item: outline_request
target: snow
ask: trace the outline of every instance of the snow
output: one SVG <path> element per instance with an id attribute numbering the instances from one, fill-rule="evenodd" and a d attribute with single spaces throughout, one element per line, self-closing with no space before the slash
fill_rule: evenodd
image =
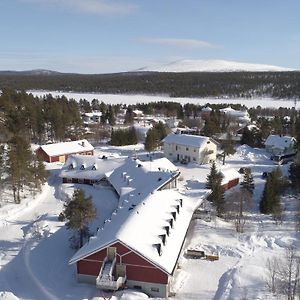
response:
<path id="1" fill-rule="evenodd" d="M 223 60 L 181 60 L 173 62 L 163 65 L 153 66 L 142 68 L 136 71 L 140 71 L 147 72 L 145 71 L 160 72 L 236 72 L 240 71 L 253 72 L 263 72 L 272 71 L 276 72 L 283 71 L 293 71 L 293 69 L 285 68 L 276 66 L 260 64 L 243 63 L 239 62 Z"/>
<path id="2" fill-rule="evenodd" d="M 111 171 L 124 163 L 124 158 L 120 158 L 108 157 L 103 158 L 98 156 L 78 155 L 70 155 L 67 160 L 65 164 L 62 168 L 60 175 L 60 177 L 65 178 L 72 178 L 96 180 L 101 180 L 105 175 L 105 173 Z M 71 164 L 73 168 L 70 169 Z M 84 169 L 81 168 L 84 166 Z"/>
<path id="3" fill-rule="evenodd" d="M 265 264 L 268 258 L 282 256 L 287 246 L 293 245 L 299 249 L 300 243 L 300 235 L 294 231 L 294 213 L 298 200 L 296 195 L 286 195 L 281 198 L 283 209 L 283 222 L 277 225 L 270 217 L 259 214 L 259 203 L 265 181 L 261 177 L 262 171 L 271 171 L 275 166 L 270 159 L 270 155 L 263 149 L 252 148 L 244 145 L 237 148 L 237 152 L 226 159 L 226 166 L 237 170 L 241 167 L 251 167 L 255 184 L 253 208 L 248 215 L 244 233 L 236 234 L 232 223 L 217 218 L 209 222 L 202 220 L 194 220 L 191 225 L 183 248 L 200 248 L 210 253 L 219 252 L 220 260 L 212 262 L 204 260 L 187 258 L 184 254 L 180 256 L 179 265 L 171 284 L 171 290 L 175 292 L 174 300 L 205 299 L 278 299 L 267 290 L 265 282 L 266 272 Z M 98 226 L 111 216 L 120 203 L 117 195 L 109 187 L 97 189 L 91 186 L 71 184 L 61 184 L 61 180 L 58 176 L 62 163 L 46 164 L 52 175 L 41 192 L 35 196 L 27 194 L 20 205 L 1 202 L 0 213 L 0 300 L 33 299 L 103 299 L 103 295 L 92 285 L 77 283 L 74 267 L 67 264 L 76 251 L 69 247 L 69 235 L 62 222 L 58 222 L 57 217 L 62 210 L 67 196 L 71 196 L 75 188 L 83 188 L 87 196 L 91 196 L 97 208 L 97 218 L 91 225 L 91 232 L 96 233 Z M 154 202 L 154 194 L 150 194 L 147 203 L 151 212 L 157 212 L 158 218 L 163 217 L 164 211 L 169 208 L 174 199 L 178 198 L 177 194 L 188 203 L 195 203 L 202 195 L 210 165 L 201 166 L 191 163 L 187 165 L 176 164 L 181 173 L 178 184 L 178 191 L 162 191 L 159 204 Z M 135 150 L 142 151 L 142 146 L 136 145 L 124 147 L 96 147 L 96 152 L 110 154 L 134 156 Z M 133 214 L 126 225 L 133 235 L 127 237 L 132 244 L 135 233 L 133 225 L 142 214 L 151 217 L 142 203 L 132 210 Z M 130 300 L 147 299 L 145 294 L 130 290 L 125 290 L 106 297 L 115 300 L 126 299 Z M 288 164 L 281 167 L 283 175 L 287 176 Z M 157 227 L 153 227 L 149 233 L 160 233 Z M 175 196 L 166 197 L 169 192 Z M 170 241 L 167 247 L 172 245 L 170 234 Z M 111 226 L 112 222 L 105 224 Z M 160 209 L 160 203 L 164 203 Z"/>
<path id="4" fill-rule="evenodd" d="M 176 144 L 180 145 L 196 147 L 196 148 L 200 148 L 204 145 L 210 140 L 208 137 L 192 135 L 182 134 L 174 134 L 172 133 L 170 134 L 164 138 L 163 142 L 169 144 Z"/>
<path id="5" fill-rule="evenodd" d="M 296 140 L 292 137 L 288 136 L 270 135 L 269 135 L 265 142 L 265 145 L 271 147 L 272 147 L 283 150 L 286 148 L 290 147 L 294 142 Z"/>
<path id="6" fill-rule="evenodd" d="M 89 151 L 94 151 L 94 147 L 86 140 L 85 139 L 81 140 L 75 141 L 56 143 L 39 146 L 50 156 L 56 156 L 66 154 L 82 152 Z"/>
<path id="7" fill-rule="evenodd" d="M 135 95 L 121 94 L 110 94 L 88 93 L 63 92 L 57 91 L 41 91 L 31 90 L 30 92 L 35 96 L 42 97 L 50 93 L 55 97 L 61 96 L 63 95 L 69 99 L 75 99 L 77 102 L 81 99 L 85 99 L 91 102 L 94 98 L 107 104 L 125 104 L 127 105 L 139 103 L 146 103 L 164 101 L 173 102 L 177 102 L 182 104 L 191 103 L 201 105 L 206 105 L 207 103 L 214 104 L 239 104 L 247 106 L 248 108 L 260 106 L 263 108 L 273 107 L 272 108 L 286 107 L 290 108 L 295 107 L 294 100 L 282 99 L 276 99 L 265 97 L 241 98 L 215 98 L 211 97 L 205 98 L 185 97 L 187 98 L 170 97 L 167 95 L 147 95 L 139 94 Z"/>

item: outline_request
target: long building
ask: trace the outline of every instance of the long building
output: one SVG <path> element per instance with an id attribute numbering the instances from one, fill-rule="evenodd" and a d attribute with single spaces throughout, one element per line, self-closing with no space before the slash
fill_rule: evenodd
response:
<path id="1" fill-rule="evenodd" d="M 201 204 L 201 197 L 194 199 L 184 197 L 177 189 L 177 179 L 180 174 L 178 170 L 170 161 L 165 158 L 152 161 L 144 161 L 128 158 L 122 166 L 106 174 L 107 179 L 119 196 L 118 206 L 109 219 L 105 221 L 99 229 L 96 236 L 90 238 L 89 242 L 82 247 L 70 260 L 70 264 L 75 264 L 79 281 L 95 284 L 98 288 L 106 290 L 116 290 L 123 287 L 139 289 L 154 297 L 165 297 L 169 295 L 170 282 L 176 270 L 177 264 L 194 210 Z"/>

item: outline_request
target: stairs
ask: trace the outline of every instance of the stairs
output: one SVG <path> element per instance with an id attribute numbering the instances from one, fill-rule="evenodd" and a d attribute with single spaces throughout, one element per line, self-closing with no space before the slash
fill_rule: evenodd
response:
<path id="1" fill-rule="evenodd" d="M 107 256 L 104 260 L 98 276 L 96 279 L 96 287 L 100 289 L 107 290 L 117 290 L 124 285 L 124 284 L 126 280 L 126 276 L 123 277 L 119 276 L 116 281 L 113 274 L 113 273 L 116 263 L 116 258 L 113 259 L 113 261 L 109 260 Z"/>

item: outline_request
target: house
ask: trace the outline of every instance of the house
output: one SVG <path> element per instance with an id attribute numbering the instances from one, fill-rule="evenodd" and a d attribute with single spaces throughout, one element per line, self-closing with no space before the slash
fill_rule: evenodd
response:
<path id="1" fill-rule="evenodd" d="M 271 153 L 273 155 L 282 155 L 295 154 L 297 151 L 297 140 L 293 137 L 287 136 L 273 135 L 269 135 L 265 142 L 265 147 L 267 152 Z"/>
<path id="2" fill-rule="evenodd" d="M 200 114 L 202 119 L 206 120 L 209 119 L 212 112 L 212 108 L 208 106 L 204 107 L 201 110 Z"/>
<path id="3" fill-rule="evenodd" d="M 133 109 L 133 114 L 134 118 L 140 118 L 144 117 L 143 111 L 136 109 L 134 111 Z"/>
<path id="4" fill-rule="evenodd" d="M 86 155 L 70 155 L 61 170 L 59 177 L 61 177 L 63 183 L 74 183 L 93 184 L 98 183 L 102 180 L 105 180 L 105 173 L 111 171 L 120 166 L 124 163 L 125 158 L 118 158 L 103 156 L 102 157 Z"/>
<path id="5" fill-rule="evenodd" d="M 84 140 L 80 140 L 68 142 L 55 143 L 51 144 L 42 145 L 36 150 L 36 154 L 40 157 L 46 162 L 52 163 L 53 162 L 60 162 L 64 163 L 67 159 L 69 155 L 73 154 L 92 155 L 94 154 L 94 148 L 87 140 L 83 139 Z"/>
<path id="6" fill-rule="evenodd" d="M 182 249 L 187 231 L 194 211 L 202 201 L 201 196 L 196 199 L 186 198 L 175 189 L 177 177 L 181 174 L 176 167 L 165 158 L 151 161 L 144 161 L 128 158 L 122 166 L 105 175 L 119 197 L 119 202 L 118 206 L 111 216 L 98 231 L 96 236 L 90 238 L 89 242 L 76 252 L 69 263 L 76 265 L 77 276 L 79 281 L 94 284 L 100 289 L 107 290 L 116 290 L 123 287 L 138 289 L 153 297 L 166 298 L 169 294 L 169 284 L 177 268 L 178 259 Z"/>
<path id="7" fill-rule="evenodd" d="M 235 110 L 229 106 L 230 107 L 228 107 L 221 109 L 220 108 L 220 112 L 228 117 L 236 120 L 242 123 L 249 123 L 251 120 L 248 112 L 246 111 Z"/>
<path id="8" fill-rule="evenodd" d="M 241 176 L 239 172 L 236 170 L 232 168 L 224 168 L 226 169 L 221 169 L 220 172 L 222 175 L 223 176 L 221 184 L 225 191 L 233 187 L 238 185 Z"/>
<path id="9" fill-rule="evenodd" d="M 182 134 L 170 134 L 163 140 L 164 146 L 164 156 L 173 161 L 195 162 L 199 164 L 205 164 L 215 160 L 216 158 L 217 146 L 216 142 L 209 138 L 210 137 L 192 135 Z"/>
<path id="10" fill-rule="evenodd" d="M 89 113 L 84 113 L 82 116 L 84 122 L 87 123 L 99 123 L 101 120 L 102 112 L 93 112 Z"/>

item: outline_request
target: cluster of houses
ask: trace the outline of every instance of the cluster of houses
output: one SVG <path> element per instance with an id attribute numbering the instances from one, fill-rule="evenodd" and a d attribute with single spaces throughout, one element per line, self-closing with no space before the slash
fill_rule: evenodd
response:
<path id="1" fill-rule="evenodd" d="M 143 161 L 137 158 L 96 156 L 92 145 L 86 140 L 75 141 L 41 146 L 37 149 L 37 153 L 47 162 L 59 162 L 64 163 L 60 175 L 63 183 L 76 183 L 108 186 L 114 190 L 118 198 L 118 205 L 108 220 L 101 224 L 95 236 L 91 237 L 87 243 L 74 254 L 69 263 L 76 266 L 78 281 L 91 283 L 104 290 L 116 290 L 125 286 L 130 288 L 139 289 L 154 297 L 168 297 L 170 290 L 170 282 L 177 268 L 178 261 L 193 214 L 207 195 L 208 190 L 203 190 L 202 194 L 197 199 L 187 198 L 178 191 L 177 183 L 180 172 L 172 162 L 206 164 L 216 160 L 218 143 L 210 138 L 202 136 L 172 133 L 164 139 L 164 158 Z M 296 139 L 290 137 L 270 136 L 266 142 L 266 150 L 273 154 L 288 153 L 295 148 Z M 240 175 L 236 170 L 226 168 L 221 170 L 223 177 L 222 184 L 225 190 L 235 186 L 239 183 Z"/>

